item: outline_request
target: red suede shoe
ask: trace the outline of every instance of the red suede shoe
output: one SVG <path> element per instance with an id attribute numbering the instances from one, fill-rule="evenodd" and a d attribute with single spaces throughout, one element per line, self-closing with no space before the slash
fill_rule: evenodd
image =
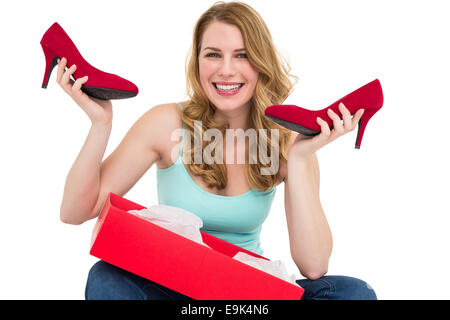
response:
<path id="1" fill-rule="evenodd" d="M 81 90 L 88 95 L 102 100 L 119 99 L 123 99 L 133 97 L 138 94 L 138 89 L 136 85 L 129 81 L 114 74 L 107 73 L 95 68 L 84 59 L 72 41 L 59 24 L 56 21 L 44 34 L 40 42 L 46 59 L 46 67 L 43 81 L 42 88 L 47 88 L 48 83 L 52 70 L 57 64 L 57 59 L 66 58 L 68 67 L 74 64 L 78 67 L 72 76 L 75 79 L 88 75 L 88 81 L 82 85 Z"/>
<path id="2" fill-rule="evenodd" d="M 359 149 L 367 123 L 376 112 L 381 109 L 383 102 L 383 95 L 381 85 L 378 79 L 369 83 L 338 100 L 326 108 L 315 111 L 309 110 L 293 105 L 274 105 L 266 108 L 265 115 L 272 120 L 282 126 L 305 135 L 314 136 L 320 133 L 321 129 L 315 119 L 319 117 L 327 122 L 331 130 L 333 126 L 332 120 L 327 116 L 327 110 L 331 108 L 342 120 L 342 115 L 337 107 L 342 102 L 352 115 L 356 113 L 361 108 L 365 110 L 358 124 L 358 131 L 355 148 Z"/>

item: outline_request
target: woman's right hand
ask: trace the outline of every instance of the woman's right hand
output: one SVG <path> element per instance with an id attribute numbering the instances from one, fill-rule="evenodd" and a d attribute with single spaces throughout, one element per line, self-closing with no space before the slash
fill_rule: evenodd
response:
<path id="1" fill-rule="evenodd" d="M 58 58 L 57 82 L 62 88 L 83 110 L 88 116 L 93 124 L 110 124 L 112 121 L 113 112 L 112 111 L 112 104 L 110 100 L 102 100 L 90 97 L 81 90 L 81 86 L 88 81 L 88 76 L 76 79 L 74 82 L 70 77 L 76 71 L 76 65 L 73 65 L 65 71 L 67 60 L 63 57 L 60 61 Z"/>

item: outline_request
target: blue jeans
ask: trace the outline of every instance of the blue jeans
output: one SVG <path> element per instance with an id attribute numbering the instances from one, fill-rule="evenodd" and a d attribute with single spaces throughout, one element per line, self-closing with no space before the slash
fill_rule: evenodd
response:
<path id="1" fill-rule="evenodd" d="M 86 300 L 193 300 L 193 299 L 154 282 L 141 277 L 100 260 L 90 269 L 85 291 L 85 296 Z M 295 281 L 305 290 L 302 300 L 376 300 L 377 298 L 373 289 L 365 282 L 355 278 L 343 276 L 324 276 L 316 280 L 303 279 Z"/>

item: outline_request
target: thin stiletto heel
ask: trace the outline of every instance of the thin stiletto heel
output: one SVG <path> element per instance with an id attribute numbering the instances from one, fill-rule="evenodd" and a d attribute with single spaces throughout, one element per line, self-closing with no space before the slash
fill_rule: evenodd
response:
<path id="1" fill-rule="evenodd" d="M 361 144 L 365 129 L 368 123 L 371 118 L 376 112 L 376 111 L 369 110 L 365 110 L 363 115 L 360 119 L 358 123 L 358 130 L 355 146 L 356 149 L 360 149 Z"/>
<path id="2" fill-rule="evenodd" d="M 46 62 L 46 66 L 43 80 L 42 84 L 42 88 L 46 89 L 53 69 L 58 63 L 57 61 L 59 57 L 54 54 L 47 48 L 43 45 L 41 44 L 45 57 Z"/>

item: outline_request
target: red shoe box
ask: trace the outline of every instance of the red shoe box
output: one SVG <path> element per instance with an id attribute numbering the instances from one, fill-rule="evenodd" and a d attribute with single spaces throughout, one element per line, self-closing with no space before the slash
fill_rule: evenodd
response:
<path id="1" fill-rule="evenodd" d="M 109 263 L 169 288 L 197 300 L 300 300 L 304 291 L 301 287 L 290 283 L 231 258 L 240 251 L 259 258 L 268 259 L 218 238 L 201 231 L 203 242 L 213 249 L 204 246 L 127 212 L 129 210 L 140 210 L 146 208 L 110 192 L 93 230 L 90 254 Z"/>

